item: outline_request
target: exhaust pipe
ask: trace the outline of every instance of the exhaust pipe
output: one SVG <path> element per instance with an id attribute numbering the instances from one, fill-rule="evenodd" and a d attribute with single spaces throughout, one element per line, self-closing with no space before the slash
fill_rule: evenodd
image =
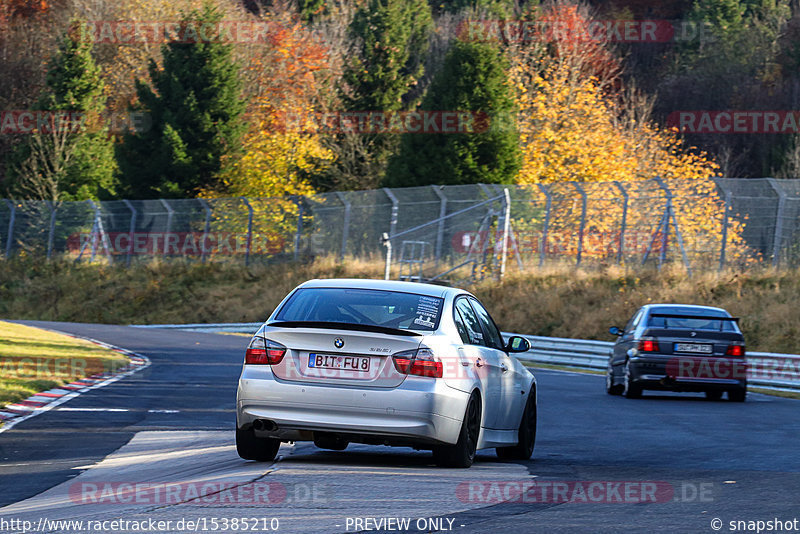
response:
<path id="1" fill-rule="evenodd" d="M 254 430 L 259 431 L 272 431 L 277 430 L 278 426 L 275 422 L 271 420 L 258 419 L 253 422 L 253 426 Z"/>

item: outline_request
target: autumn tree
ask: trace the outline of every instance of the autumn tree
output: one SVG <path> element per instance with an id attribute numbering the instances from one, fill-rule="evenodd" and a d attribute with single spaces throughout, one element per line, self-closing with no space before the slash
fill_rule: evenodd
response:
<path id="1" fill-rule="evenodd" d="M 195 10 L 184 17 L 182 24 L 206 24 L 212 35 L 206 39 L 171 41 L 162 47 L 163 67 L 151 61 L 149 70 L 151 86 L 141 81 L 137 84 L 138 104 L 133 110 L 149 114 L 152 126 L 148 131 L 128 133 L 118 154 L 126 195 L 138 198 L 195 196 L 201 189 L 219 187 L 223 157 L 239 149 L 244 127 L 241 117 L 245 109 L 241 94 L 239 67 L 233 59 L 233 46 L 214 35 L 213 25 L 222 20 L 222 12 L 208 1 L 201 10 Z"/>
<path id="2" fill-rule="evenodd" d="M 268 25 L 270 38 L 264 43 L 254 43 L 244 55 L 247 62 L 243 71 L 243 78 L 252 92 L 247 95 L 250 103 L 247 115 L 249 129 L 243 139 L 241 153 L 225 156 L 226 168 L 219 189 L 205 191 L 206 196 L 237 195 L 268 197 L 310 193 L 314 191 L 307 177 L 324 171 L 333 160 L 333 153 L 324 145 L 315 120 L 325 89 L 331 85 L 329 49 L 314 38 L 309 28 L 286 11 L 275 10 L 261 17 L 260 22 Z"/>
<path id="3" fill-rule="evenodd" d="M 599 232 L 616 231 L 620 220 L 620 207 L 612 181 L 620 181 L 624 187 L 638 189 L 642 181 L 660 177 L 673 194 L 677 219 L 687 246 L 699 246 L 711 239 L 719 240 L 721 228 L 721 200 L 710 177 L 718 176 L 718 165 L 705 154 L 689 150 L 675 133 L 656 124 L 649 113 L 651 103 L 640 94 L 617 83 L 622 64 L 609 50 L 597 49 L 597 43 L 585 43 L 578 39 L 558 42 L 570 33 L 550 34 L 546 42 L 513 48 L 511 76 L 520 110 L 518 121 L 522 154 L 522 166 L 516 181 L 520 184 L 548 183 L 560 188 L 559 198 L 570 205 L 580 205 L 580 194 L 566 182 L 596 184 L 603 189 L 587 228 Z M 651 227 L 661 216 L 665 206 L 653 203 L 643 203 L 629 208 L 627 223 L 633 227 Z M 591 19 L 586 9 L 567 1 L 556 1 L 541 16 L 556 19 L 582 17 L 584 28 Z M 579 214 L 575 209 L 553 209 L 557 216 L 550 222 L 555 231 L 574 232 Z M 742 242 L 738 226 L 729 233 L 730 242 L 740 246 Z M 665 196 L 659 186 L 649 182 L 653 196 Z"/>
<path id="4" fill-rule="evenodd" d="M 424 73 L 424 66 L 433 24 L 430 8 L 426 0 L 369 0 L 358 9 L 349 26 L 349 36 L 355 48 L 349 55 L 344 66 L 341 88 L 341 99 L 346 110 L 360 112 L 394 112 L 411 109 L 416 105 L 421 94 L 419 85 Z M 334 182 L 339 188 L 376 187 L 390 154 L 397 148 L 397 135 L 357 132 L 337 134 L 335 144 L 338 150 L 336 165 L 331 168 Z"/>
<path id="5" fill-rule="evenodd" d="M 443 68 L 434 79 L 420 109 L 421 114 L 429 113 L 441 116 L 443 112 L 457 112 L 467 115 L 469 124 L 463 132 L 457 124 L 452 131 L 404 133 L 399 153 L 391 160 L 385 181 L 387 185 L 397 187 L 436 184 L 511 183 L 519 168 L 518 136 L 514 122 L 515 103 L 507 81 L 508 62 L 494 43 L 456 41 L 446 56 Z"/>
<path id="6" fill-rule="evenodd" d="M 116 169 L 112 142 L 102 116 L 105 109 L 105 87 L 92 56 L 92 41 L 81 38 L 78 20 L 74 20 L 62 39 L 57 53 L 50 62 L 46 80 L 46 86 L 34 108 L 44 120 L 31 135 L 29 140 L 21 145 L 14 158 L 11 171 L 11 190 L 26 197 L 53 201 L 95 199 L 113 194 L 115 185 L 114 176 Z"/>

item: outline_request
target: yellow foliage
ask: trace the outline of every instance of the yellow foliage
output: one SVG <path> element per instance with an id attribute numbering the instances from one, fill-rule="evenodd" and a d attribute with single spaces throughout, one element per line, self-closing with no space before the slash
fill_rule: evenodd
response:
<path id="1" fill-rule="evenodd" d="M 640 254 L 652 235 L 658 233 L 658 222 L 665 210 L 667 194 L 653 179 L 660 176 L 673 196 L 673 208 L 685 245 L 691 256 L 713 259 L 719 251 L 723 224 L 723 203 L 711 178 L 718 175 L 718 166 L 704 155 L 688 152 L 676 134 L 643 120 L 626 119 L 617 104 L 593 77 L 581 76 L 563 62 L 543 60 L 532 62 L 523 57 L 514 63 L 511 73 L 520 109 L 518 123 L 523 163 L 516 182 L 521 185 L 554 184 L 559 200 L 552 213 L 551 230 L 554 234 L 566 236 L 563 252 L 575 255 L 582 198 L 576 187 L 564 182 L 580 182 L 588 197 L 586 235 L 607 236 L 594 247 L 584 244 L 583 255 L 599 257 L 611 255 L 617 249 L 622 211 L 622 194 L 613 182 L 619 181 L 630 195 L 626 225 L 639 231 L 637 250 Z M 742 224 L 730 218 L 727 237 L 729 258 L 745 258 L 749 253 L 741 236 Z M 541 221 L 517 221 L 518 228 L 531 228 Z M 670 250 L 677 251 L 672 233 Z M 633 245 L 630 235 L 626 244 Z M 661 244 L 657 238 L 654 250 Z"/>

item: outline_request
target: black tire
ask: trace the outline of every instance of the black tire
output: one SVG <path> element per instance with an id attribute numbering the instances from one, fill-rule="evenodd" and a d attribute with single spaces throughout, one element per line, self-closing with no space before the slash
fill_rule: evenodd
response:
<path id="1" fill-rule="evenodd" d="M 622 394 L 629 399 L 636 399 L 641 398 L 642 392 L 642 387 L 631 381 L 630 361 L 626 361 L 623 388 Z"/>
<path id="2" fill-rule="evenodd" d="M 712 401 L 717 401 L 721 399 L 722 395 L 722 391 L 716 390 L 709 390 L 705 392 L 706 399 Z"/>
<path id="3" fill-rule="evenodd" d="M 732 402 L 745 402 L 747 392 L 746 388 L 739 388 L 734 390 L 730 390 L 727 392 L 728 400 Z"/>
<path id="4" fill-rule="evenodd" d="M 518 444 L 514 446 L 496 448 L 496 453 L 499 458 L 505 460 L 527 460 L 531 458 L 535 445 L 537 421 L 537 414 L 536 393 L 534 389 L 529 394 L 519 427 L 518 434 Z"/>
<path id="5" fill-rule="evenodd" d="M 248 460 L 253 460 L 261 462 L 266 462 L 274 460 L 276 456 L 281 443 L 280 440 L 272 438 L 262 438 L 256 437 L 253 429 L 251 428 L 245 430 L 237 428 L 236 433 L 236 446 L 238 455 L 243 459 Z"/>
<path id="6" fill-rule="evenodd" d="M 469 468 L 474 461 L 480 431 L 481 409 L 479 396 L 473 393 L 468 402 L 457 443 L 453 445 L 438 446 L 433 449 L 434 462 L 441 467 L 460 468 Z"/>
<path id="7" fill-rule="evenodd" d="M 620 384 L 614 384 L 612 367 L 609 363 L 606 376 L 606 390 L 607 394 L 612 395 L 622 395 L 624 388 L 624 386 Z"/>

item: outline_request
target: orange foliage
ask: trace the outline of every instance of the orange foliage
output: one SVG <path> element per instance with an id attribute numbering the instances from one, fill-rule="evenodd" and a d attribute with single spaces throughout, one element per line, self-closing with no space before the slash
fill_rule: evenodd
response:
<path id="1" fill-rule="evenodd" d="M 622 71 L 621 60 L 609 49 L 609 42 L 587 32 L 592 19 L 586 7 L 564 2 L 558 2 L 543 6 L 536 21 L 543 30 L 543 36 L 549 45 L 551 57 L 556 61 L 567 64 L 576 75 L 594 78 L 603 86 L 616 80 Z"/>

